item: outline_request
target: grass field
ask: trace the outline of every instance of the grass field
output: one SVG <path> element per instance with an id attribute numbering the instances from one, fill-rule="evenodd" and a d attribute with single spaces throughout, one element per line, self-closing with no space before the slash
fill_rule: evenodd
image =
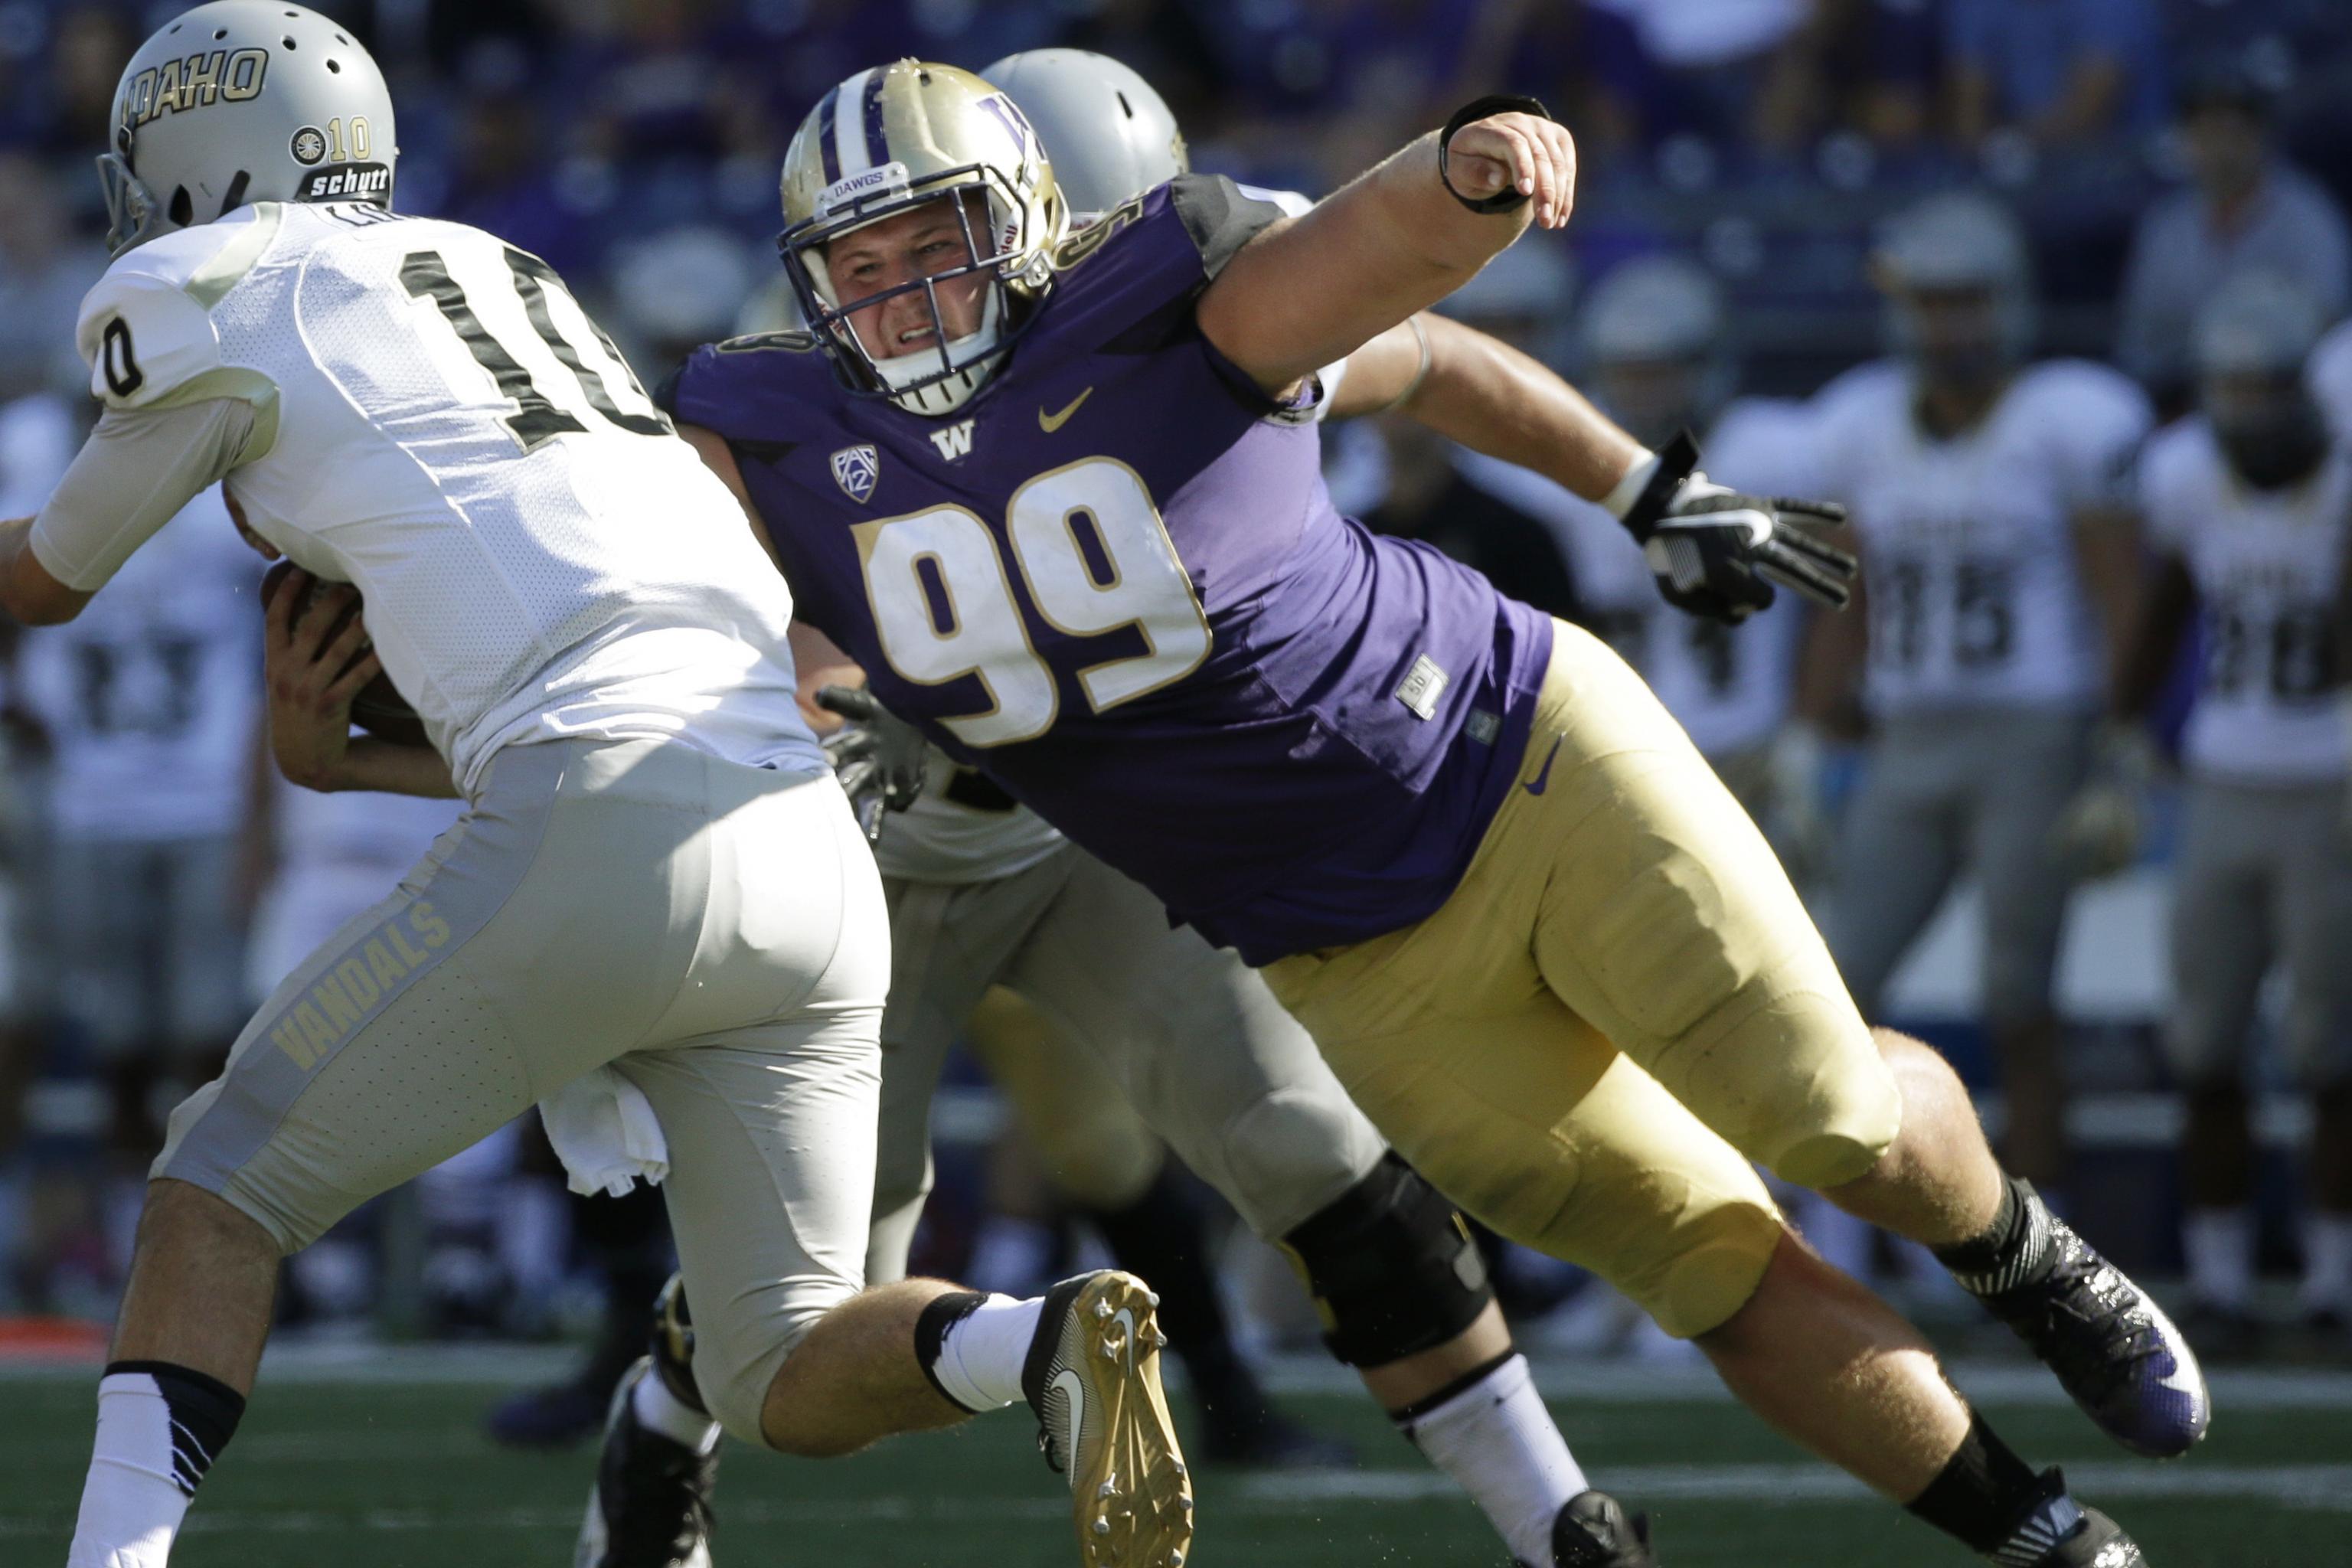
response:
<path id="1" fill-rule="evenodd" d="M 269 1373 L 234 1445 L 212 1474 L 173 1560 L 178 1568 L 563 1568 L 589 1477 L 589 1454 L 516 1455 L 488 1446 L 476 1425 L 484 1403 L 533 1368 L 527 1357 L 426 1352 L 386 1356 L 356 1368 L 292 1363 Z M 2352 1568 L 2352 1376 L 2340 1373 L 2226 1373 L 2217 1383 L 2214 1436 L 2191 1460 L 2162 1467 L 2134 1460 L 2106 1444 L 2029 1368 L 1965 1370 L 1961 1379 L 2030 1458 L 2065 1463 L 2079 1492 L 2127 1521 L 2157 1568 Z M 1542 1368 L 1543 1387 L 1595 1481 L 1651 1510 L 1669 1568 L 1904 1568 L 1969 1563 L 1956 1547 L 1778 1441 L 1698 1374 L 1559 1363 Z M 723 1568 L 1005 1568 L 1074 1563 L 1064 1499 L 1034 1454 L 1024 1411 L 824 1466 L 734 1449 L 725 1468 L 717 1558 Z M 1200 1483 L 1199 1568 L 1349 1568 L 1385 1563 L 1500 1566 L 1501 1553 L 1475 1514 L 1324 1366 L 1286 1363 L 1276 1374 L 1290 1408 L 1359 1445 L 1363 1467 L 1352 1472 L 1278 1476 L 1208 1473 Z M 62 1563 L 90 1436 L 91 1379 L 80 1373 L 0 1375 L 0 1565 Z"/>

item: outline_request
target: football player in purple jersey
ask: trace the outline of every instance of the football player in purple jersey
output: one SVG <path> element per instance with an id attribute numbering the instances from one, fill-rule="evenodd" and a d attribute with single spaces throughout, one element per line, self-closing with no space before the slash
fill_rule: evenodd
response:
<path id="1" fill-rule="evenodd" d="M 1436 552 L 1370 535 L 1330 507 L 1311 428 L 1319 367 L 1356 354 L 1351 383 L 1384 363 L 1425 422 L 1608 505 L 1637 537 L 1671 603 L 1737 621 L 1786 585 L 1839 604 L 1852 563 L 1790 525 L 1836 510 L 1734 494 L 1704 480 L 1686 440 L 1648 452 L 1532 362 L 1462 333 L 1402 353 L 1358 352 L 1454 289 L 1533 221 L 1561 226 L 1572 201 L 1573 146 L 1532 100 L 1480 100 L 1296 221 L 1223 181 L 1189 176 L 1153 189 L 1066 240 L 1049 165 L 1019 109 L 983 80 L 910 60 L 851 77 L 805 121 L 785 163 L 782 250 L 810 329 L 707 347 L 672 382 L 669 406 L 753 513 L 806 618 L 858 660 L 881 701 L 1264 972 L 1371 1119 L 1433 1182 L 1505 1234 L 1596 1269 L 1707 1352 L 1733 1388 L 1780 1426 L 1985 1554 L 2013 1564 L 2131 1564 L 2139 1553 L 2116 1525 L 2027 1468 L 1948 1387 L 1924 1340 L 1787 1231 L 1747 1159 L 1931 1247 L 2037 1351 L 2101 1427 L 2140 1452 L 2179 1454 L 2202 1435 L 2209 1405 L 2193 1354 L 2150 1301 L 1994 1163 L 1957 1079 L 1926 1047 L 1864 1026 L 1796 897 L 1755 829 L 1647 690 L 1594 639 L 1517 605 Z"/>

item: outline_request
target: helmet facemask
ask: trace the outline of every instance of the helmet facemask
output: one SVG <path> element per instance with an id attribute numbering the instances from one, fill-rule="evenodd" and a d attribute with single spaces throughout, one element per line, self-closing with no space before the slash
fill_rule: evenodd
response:
<path id="1" fill-rule="evenodd" d="M 778 246 L 810 331 L 824 344 L 853 391 L 887 397 L 911 412 L 940 416 L 971 398 L 1027 323 L 1011 285 L 1043 268 L 1033 247 L 1024 246 L 1016 206 L 1003 191 L 1002 176 L 986 165 L 972 165 L 924 183 L 919 190 L 898 184 L 844 203 L 830 215 L 793 226 L 779 237 Z M 961 261 L 845 301 L 834 283 L 827 257 L 829 247 L 859 231 L 936 203 L 949 206 L 963 247 Z M 851 319 L 898 296 L 921 292 L 934 334 L 928 344 L 906 354 L 878 355 L 859 338 Z M 940 285 L 975 275 L 986 277 L 976 327 L 953 338 L 940 297 Z M 985 214 L 985 227 L 975 222 L 975 205 Z"/>
<path id="2" fill-rule="evenodd" d="M 952 412 L 974 395 L 1027 324 L 1030 314 L 1015 286 L 1041 284 L 1046 273 L 1043 254 L 1021 223 L 1020 208 L 1003 175 L 991 165 L 973 164 L 943 173 L 912 188 L 901 181 L 851 197 L 826 213 L 784 230 L 777 244 L 805 319 L 853 392 L 888 397 L 908 411 L 936 416 Z M 845 301 L 834 283 L 827 258 L 829 247 L 855 233 L 933 204 L 946 204 L 954 216 L 964 256 L 955 264 Z M 924 347 L 902 355 L 877 355 L 859 338 L 851 319 L 898 296 L 920 291 L 934 335 Z M 976 327 L 953 338 L 940 297 L 940 286 L 975 274 L 986 278 Z M 984 216 L 984 228 L 975 221 L 975 205 Z"/>
<path id="3" fill-rule="evenodd" d="M 1054 278 L 1052 257 L 1063 237 L 1067 216 L 1043 148 L 1017 104 L 986 81 L 950 66 L 905 59 L 852 74 L 809 111 L 787 151 L 779 191 L 787 225 L 777 239 L 785 271 L 811 333 L 846 389 L 932 417 L 953 413 L 979 392 L 1034 317 Z M 903 252 L 885 252 L 887 267 L 836 287 L 829 258 L 848 237 L 945 201 L 953 222 L 940 226 L 915 220 L 895 225 L 889 242 L 909 241 Z M 919 290 L 917 325 L 927 316 L 929 334 L 899 355 L 859 339 L 853 317 L 878 323 L 878 308 Z M 960 244 L 961 254 L 950 258 L 931 246 L 935 226 Z M 977 284 L 976 310 L 967 316 L 961 296 Z M 857 299 L 843 299 L 845 289 L 869 289 Z"/>

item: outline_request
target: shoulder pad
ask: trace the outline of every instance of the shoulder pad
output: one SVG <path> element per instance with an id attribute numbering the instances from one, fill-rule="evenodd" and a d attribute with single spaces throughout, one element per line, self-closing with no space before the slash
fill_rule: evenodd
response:
<path id="1" fill-rule="evenodd" d="M 1286 215 L 1273 200 L 1252 195 L 1230 179 L 1219 175 L 1184 174 L 1169 183 L 1170 201 L 1198 248 L 1204 275 L 1213 279 L 1248 240 Z"/>
<path id="2" fill-rule="evenodd" d="M 656 393 L 656 403 L 677 420 L 708 428 L 731 440 L 766 437 L 779 427 L 803 424 L 818 405 L 830 406 L 841 394 L 829 360 L 816 347 L 815 338 L 803 331 L 787 331 L 747 335 L 704 345 L 692 352 Z"/>
<path id="3" fill-rule="evenodd" d="M 160 407 L 202 396 L 247 395 L 241 384 L 254 378 L 216 376 L 225 367 L 210 310 L 251 269 L 278 231 L 277 205 L 266 204 L 218 222 L 163 235 L 119 258 L 84 299 L 77 326 L 76 345 L 91 372 L 91 392 L 105 406 L 126 409 Z"/>

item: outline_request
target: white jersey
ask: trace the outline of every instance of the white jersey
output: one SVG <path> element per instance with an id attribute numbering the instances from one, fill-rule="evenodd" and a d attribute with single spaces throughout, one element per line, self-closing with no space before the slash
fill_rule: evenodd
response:
<path id="1" fill-rule="evenodd" d="M 2140 491 L 2151 547 L 2184 562 L 2198 590 L 2206 637 L 2204 663 L 2184 740 L 2184 759 L 2192 770 L 2244 782 L 2294 784 L 2340 778 L 2347 772 L 2347 737 L 2334 684 L 2338 589 L 2352 519 L 2352 445 L 2339 443 L 2317 473 L 2302 484 L 2272 493 L 2252 490 L 2231 472 L 2208 422 L 2200 416 L 2183 420 L 2152 440 L 2140 466 Z"/>
<path id="2" fill-rule="evenodd" d="M 2315 395 L 2339 437 L 2352 441 L 2352 319 L 2335 326 L 2316 345 L 2307 364 L 2306 375 Z"/>
<path id="3" fill-rule="evenodd" d="M 791 600 L 729 493 L 649 401 L 611 343 L 543 264 L 476 228 L 363 206 L 263 204 L 146 243 L 118 259 L 85 301 L 78 335 L 97 393 L 110 407 L 135 410 L 226 395 L 252 403 L 260 425 L 226 487 L 256 531 L 310 572 L 359 586 L 383 665 L 468 793 L 502 745 L 567 737 L 669 738 L 736 762 L 816 770 L 824 760 L 795 709 L 785 636 Z"/>
<path id="4" fill-rule="evenodd" d="M 1924 434 L 1916 419 L 1914 382 L 1904 365 L 1885 361 L 1848 373 L 1822 392 L 1817 405 L 1822 490 L 1850 507 L 1861 545 L 1870 617 L 1865 704 L 1878 717 L 1961 708 L 2091 709 L 2100 687 L 2097 622 L 2079 580 L 2073 530 L 2080 510 L 2117 496 L 2152 415 L 2137 386 L 2114 371 L 2084 362 L 2053 360 L 2021 372 L 1978 426 L 1944 441 Z"/>
<path id="5" fill-rule="evenodd" d="M 1570 563 L 1577 595 L 1595 627 L 1632 663 L 1706 755 L 1720 758 L 1768 743 L 1788 715 L 1805 613 L 1798 595 L 1782 589 L 1772 608 L 1735 626 L 1684 613 L 1662 599 L 1640 547 L 1614 516 L 1543 477 L 1473 453 L 1455 458 L 1465 479 L 1549 527 Z M 1710 479 L 1742 490 L 1770 495 L 1810 495 L 1821 493 L 1811 439 L 1811 412 L 1804 404 L 1746 397 L 1728 405 L 1702 445 L 1704 469 Z"/>
<path id="6" fill-rule="evenodd" d="M 249 801 L 260 715 L 261 621 L 257 591 L 263 563 L 239 540 L 215 488 L 206 491 L 163 527 L 74 621 L 26 631 L 18 662 L 21 698 L 46 727 L 53 745 L 50 819 L 57 833 L 77 838 L 152 841 L 228 834 L 238 828 Z"/>

